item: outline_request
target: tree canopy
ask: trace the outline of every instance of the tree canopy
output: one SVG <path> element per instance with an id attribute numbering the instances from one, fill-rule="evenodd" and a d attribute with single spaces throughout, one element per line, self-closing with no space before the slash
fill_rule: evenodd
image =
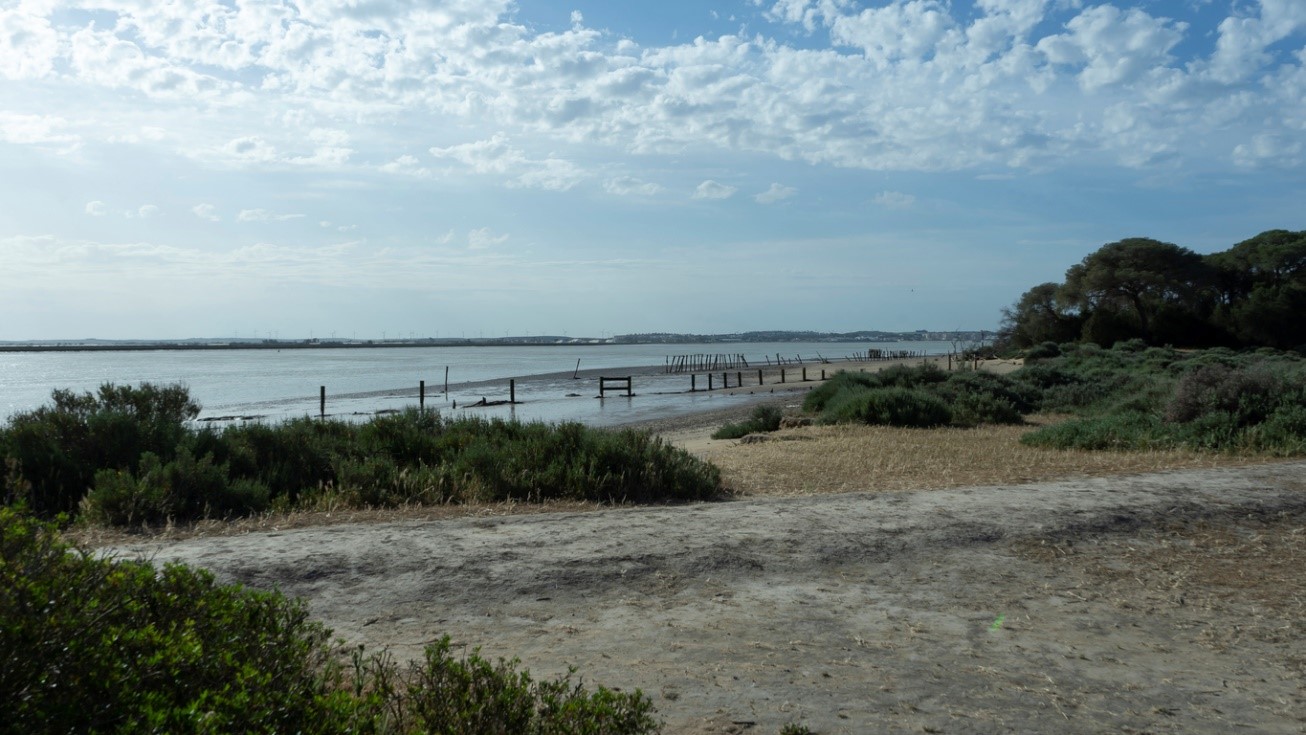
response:
<path id="1" fill-rule="evenodd" d="M 1046 283 L 1035 286 L 1004 312 L 1002 339 L 1013 347 L 1027 347 L 1046 342 L 1085 341 L 1108 345 L 1123 339 L 1139 338 L 1149 343 L 1194 347 L 1225 345 L 1294 348 L 1306 345 L 1306 231 L 1269 230 L 1224 251 L 1203 256 L 1181 246 L 1148 238 L 1130 238 L 1106 244 L 1067 270 L 1064 284 Z"/>

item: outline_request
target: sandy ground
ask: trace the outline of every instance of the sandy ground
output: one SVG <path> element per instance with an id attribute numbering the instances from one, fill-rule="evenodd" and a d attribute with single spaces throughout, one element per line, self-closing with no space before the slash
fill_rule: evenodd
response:
<path id="1" fill-rule="evenodd" d="M 443 633 L 493 656 L 517 657 L 538 677 L 576 667 L 588 682 L 649 693 L 669 733 L 776 733 L 785 723 L 802 723 L 819 733 L 1099 733 L 1306 733 L 1306 462 L 1286 463 L 918 492 L 869 492 L 752 499 L 683 506 L 346 524 L 117 546 L 115 554 L 185 562 L 213 569 L 221 578 L 308 598 L 313 612 L 345 639 L 409 658 Z"/>

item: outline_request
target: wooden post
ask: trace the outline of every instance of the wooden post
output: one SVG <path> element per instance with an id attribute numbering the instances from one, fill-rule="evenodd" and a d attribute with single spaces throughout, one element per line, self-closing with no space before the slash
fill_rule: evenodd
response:
<path id="1" fill-rule="evenodd" d="M 448 384 L 449 368 L 450 367 L 446 366 L 444 384 L 444 393 L 447 397 L 448 393 Z"/>
<path id="2" fill-rule="evenodd" d="M 324 385 L 320 387 L 320 417 L 324 419 L 325 417 L 326 389 Z"/>
<path id="3" fill-rule="evenodd" d="M 510 379 L 510 404 L 516 404 L 515 393 L 515 379 Z"/>
<path id="4" fill-rule="evenodd" d="M 763 370 L 758 368 L 758 385 L 761 386 L 764 384 L 763 375 Z"/>
<path id="5" fill-rule="evenodd" d="M 707 377 L 708 382 L 707 389 L 709 392 L 713 390 L 713 375 L 708 372 Z"/>
<path id="6" fill-rule="evenodd" d="M 728 378 L 728 373 L 723 371 L 722 375 L 723 381 L 722 379 L 723 386 L 722 384 L 723 389 L 729 389 Z"/>
<path id="7" fill-rule="evenodd" d="M 575 371 L 573 375 L 573 379 L 578 379 L 578 374 L 580 362 L 580 358 L 578 358 L 576 367 Z"/>
<path id="8" fill-rule="evenodd" d="M 738 371 L 737 372 L 737 383 L 738 387 L 742 387 L 742 372 Z"/>
<path id="9" fill-rule="evenodd" d="M 821 371 L 821 380 L 824 381 L 826 380 L 826 372 L 823 368 Z"/>
<path id="10" fill-rule="evenodd" d="M 419 384 L 419 412 L 424 412 L 425 394 L 425 381 L 420 379 Z"/>
<path id="11" fill-rule="evenodd" d="M 783 385 L 786 381 L 786 372 L 784 368 L 781 368 L 780 373 L 780 381 Z"/>
<path id="12" fill-rule="evenodd" d="M 691 392 L 696 392 L 696 375 L 691 374 Z"/>
<path id="13" fill-rule="evenodd" d="M 802 369 L 802 381 L 804 382 L 808 382 L 807 372 L 807 368 L 804 366 Z"/>

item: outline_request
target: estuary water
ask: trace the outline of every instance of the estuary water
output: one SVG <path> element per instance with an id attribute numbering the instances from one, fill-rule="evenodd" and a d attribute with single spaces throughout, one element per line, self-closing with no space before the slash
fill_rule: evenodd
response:
<path id="1" fill-rule="evenodd" d="M 547 421 L 579 421 L 596 426 L 621 424 L 746 403 L 756 397 L 690 391 L 690 374 L 666 374 L 667 357 L 694 354 L 742 355 L 755 370 L 777 359 L 814 361 L 822 357 L 837 362 L 868 349 L 905 350 L 942 355 L 952 348 L 948 342 L 817 342 L 620 345 L 605 344 L 526 346 L 437 346 L 368 348 L 254 349 L 0 353 L 0 423 L 16 413 L 48 404 L 52 390 L 93 391 L 102 384 L 182 383 L 202 406 L 200 420 L 219 424 L 253 420 L 274 421 L 319 414 L 321 386 L 326 388 L 326 414 L 341 418 L 364 419 L 380 412 L 419 406 L 419 381 L 425 381 L 425 407 L 451 413 Z M 609 394 L 599 401 L 599 377 L 633 376 L 634 398 Z M 516 379 L 516 405 L 473 405 L 508 400 L 510 379 Z M 449 391 L 444 393 L 446 368 Z M 700 372 L 698 388 L 705 386 Z"/>

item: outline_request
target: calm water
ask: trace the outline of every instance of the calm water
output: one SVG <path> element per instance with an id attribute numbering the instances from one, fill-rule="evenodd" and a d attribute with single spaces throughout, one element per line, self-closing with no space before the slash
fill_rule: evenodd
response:
<path id="1" fill-rule="evenodd" d="M 662 374 L 667 356 L 700 353 L 741 354 L 753 365 L 761 365 L 779 353 L 787 359 L 824 357 L 836 360 L 872 348 L 946 353 L 951 347 L 946 342 L 910 342 L 902 343 L 778 343 L 666 345 L 581 345 L 514 347 L 450 347 L 104 352 L 0 353 L 0 419 L 47 404 L 52 390 L 94 391 L 100 384 L 183 383 L 204 408 L 199 418 L 224 421 L 273 420 L 319 414 L 319 386 L 327 386 L 327 414 L 344 417 L 373 415 L 377 411 L 418 405 L 418 381 L 426 381 L 427 407 L 449 412 L 475 411 L 479 415 L 550 421 L 575 420 L 595 425 L 611 425 L 748 402 L 750 397 L 688 392 L 690 376 Z M 634 375 L 635 397 L 598 399 L 598 375 Z M 483 397 L 490 401 L 508 399 L 508 379 L 517 379 L 517 406 L 466 408 Z M 447 366 L 450 388 L 448 396 L 442 394 Z M 580 360 L 580 378 L 572 378 Z"/>

